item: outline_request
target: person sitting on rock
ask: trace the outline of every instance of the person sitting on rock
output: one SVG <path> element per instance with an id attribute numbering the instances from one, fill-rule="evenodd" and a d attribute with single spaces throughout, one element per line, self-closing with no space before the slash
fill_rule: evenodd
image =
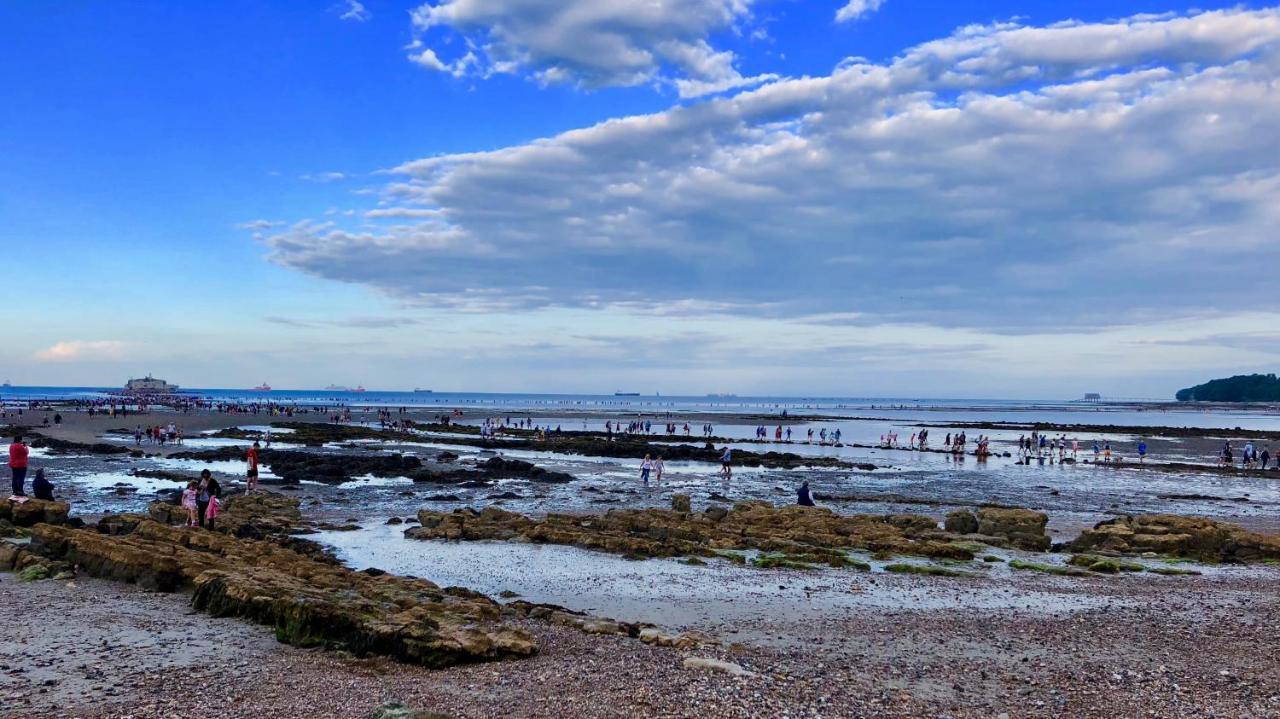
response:
<path id="1" fill-rule="evenodd" d="M 33 482 L 33 494 L 36 499 L 48 501 L 54 501 L 54 486 L 46 479 L 44 469 L 42 468 L 37 470 Z"/>
<path id="2" fill-rule="evenodd" d="M 815 506 L 814 502 L 811 496 L 808 482 L 804 481 L 799 488 L 797 493 L 798 495 L 797 504 L 801 506 Z"/>

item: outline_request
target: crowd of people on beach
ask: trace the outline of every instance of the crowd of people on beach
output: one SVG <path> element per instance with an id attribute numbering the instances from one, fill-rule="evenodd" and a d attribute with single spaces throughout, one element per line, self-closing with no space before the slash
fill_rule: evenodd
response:
<path id="1" fill-rule="evenodd" d="M 1241 452 L 1241 468 L 1246 470 L 1255 469 L 1267 470 L 1272 458 L 1269 448 L 1265 446 L 1259 451 L 1252 442 L 1247 442 Z M 1224 444 L 1219 454 L 1218 462 L 1220 466 L 1235 467 L 1234 452 L 1229 440 L 1224 442 Z M 1280 471 L 1280 459 L 1272 468 Z"/>
<path id="2" fill-rule="evenodd" d="M 175 444 L 179 445 L 183 444 L 184 434 L 183 429 L 172 421 L 165 426 L 157 425 L 144 427 L 140 424 L 136 425 L 133 434 L 135 445 L 140 446 L 145 443 L 162 446 L 166 444 Z"/>

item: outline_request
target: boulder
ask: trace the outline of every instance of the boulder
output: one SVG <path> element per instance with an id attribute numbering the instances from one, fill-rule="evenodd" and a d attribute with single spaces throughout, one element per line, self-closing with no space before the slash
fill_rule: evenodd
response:
<path id="1" fill-rule="evenodd" d="M 953 511 L 947 514 L 944 525 L 946 531 L 958 534 L 974 534 L 978 532 L 979 526 L 978 520 L 974 513 L 968 510 L 961 509 Z"/>
<path id="2" fill-rule="evenodd" d="M 691 512 L 691 500 L 689 495 L 685 494 L 673 494 L 671 501 L 672 510 L 676 512 L 685 513 Z"/>
<path id="3" fill-rule="evenodd" d="M 1280 536 L 1254 533 L 1235 525 L 1202 518 L 1163 514 L 1128 516 L 1102 522 L 1085 531 L 1070 544 L 1070 549 L 1077 552 L 1104 551 L 1129 554 L 1146 553 L 1184 557 L 1214 562 L 1245 562 L 1280 559 Z"/>
<path id="4" fill-rule="evenodd" d="M 70 505 L 65 502 L 42 500 L 28 497 L 25 502 L 18 502 L 11 499 L 0 500 L 0 519 L 8 522 L 17 527 L 30 527 L 38 523 L 63 524 L 67 523 Z"/>
<path id="5" fill-rule="evenodd" d="M 1048 519 L 1047 514 L 1027 509 L 1013 508 L 982 507 L 975 513 L 978 523 L 977 534 L 1007 538 L 1016 548 L 1032 551 L 1046 551 L 1052 542 L 1045 532 Z"/>

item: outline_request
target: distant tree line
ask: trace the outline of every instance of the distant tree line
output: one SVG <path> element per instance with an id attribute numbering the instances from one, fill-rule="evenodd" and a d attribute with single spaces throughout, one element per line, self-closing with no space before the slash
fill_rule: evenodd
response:
<path id="1" fill-rule="evenodd" d="M 1227 378 L 1215 379 L 1202 384 L 1180 390 L 1176 394 L 1176 399 L 1181 402 L 1194 401 L 1223 402 L 1280 402 L 1280 381 L 1275 374 L 1263 374 L 1239 375 Z"/>

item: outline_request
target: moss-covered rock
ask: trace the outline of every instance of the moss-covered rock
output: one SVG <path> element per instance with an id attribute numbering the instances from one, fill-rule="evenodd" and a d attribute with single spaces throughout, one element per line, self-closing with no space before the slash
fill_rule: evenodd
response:
<path id="1" fill-rule="evenodd" d="M 1061 576 L 1087 576 L 1088 572 L 1076 567 L 1049 564 L 1034 562 L 1019 559 L 1015 559 L 1008 562 L 1008 566 L 1013 569 L 1018 570 L 1034 571 Z"/>
<path id="2" fill-rule="evenodd" d="M 193 590 L 193 607 L 212 615 L 241 617 L 273 627 L 280 641 L 301 646 L 335 646 L 360 655 L 379 654 L 429 667 L 528 656 L 537 651 L 532 636 L 501 624 L 501 605 L 474 592 L 441 588 L 424 580 L 352 571 L 323 556 L 312 556 L 270 541 L 254 540 L 199 529 L 169 527 L 144 519 L 126 534 L 114 535 L 91 530 L 41 525 L 34 527 L 32 549 L 47 557 L 76 565 L 91 576 L 136 583 L 160 591 Z"/>
<path id="3" fill-rule="evenodd" d="M 885 566 L 885 571 L 898 574 L 910 574 L 949 577 L 971 577 L 975 575 L 963 571 L 936 565 L 924 565 L 905 563 L 896 563 Z"/>
<path id="4" fill-rule="evenodd" d="M 1231 524 L 1202 518 L 1161 514 L 1128 516 L 1102 522 L 1081 534 L 1069 547 L 1075 552 L 1106 551 L 1127 554 L 1152 553 L 1192 558 L 1208 562 L 1251 562 L 1280 558 L 1280 536 L 1259 534 Z"/>
<path id="5" fill-rule="evenodd" d="M 979 523 L 977 518 L 972 511 L 964 509 L 949 512 L 946 516 L 944 526 L 947 531 L 959 534 L 968 534 L 977 533 L 979 528 Z"/>
<path id="6" fill-rule="evenodd" d="M 839 515 L 825 508 L 795 506 L 775 507 L 763 501 L 740 502 L 718 519 L 671 509 L 613 510 L 601 515 L 551 513 L 536 519 L 490 506 L 480 512 L 464 508 L 450 512 L 419 511 L 419 526 L 404 532 L 410 538 L 463 540 L 514 539 L 543 543 L 574 545 L 626 556 L 646 557 L 715 556 L 724 550 L 749 550 L 788 555 L 791 561 L 848 567 L 850 549 L 968 561 L 974 557 L 973 546 L 953 541 L 954 537 L 938 529 L 934 519 L 917 515 Z"/>
<path id="7" fill-rule="evenodd" d="M 29 496 L 25 501 L 20 502 L 10 499 L 0 499 L 0 520 L 5 522 L 15 527 L 30 527 L 38 523 L 65 524 L 68 520 L 70 505 L 65 502 L 40 500 Z"/>
<path id="8" fill-rule="evenodd" d="M 976 513 L 979 534 L 1005 538 L 1018 548 L 1031 551 L 1046 551 L 1052 542 L 1045 532 L 1048 518 L 1045 513 L 1022 508 L 982 507 Z"/>

